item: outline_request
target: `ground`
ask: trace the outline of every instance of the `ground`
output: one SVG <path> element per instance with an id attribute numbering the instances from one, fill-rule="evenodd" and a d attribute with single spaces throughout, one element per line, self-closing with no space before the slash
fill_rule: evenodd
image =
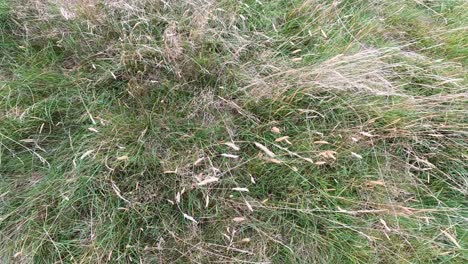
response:
<path id="1" fill-rule="evenodd" d="M 468 103 L 468 4 L 464 0 L 403 0 L 275 0 L 189 0 L 0 0 L 0 263 L 466 263 L 468 259 L 467 163 Z"/>

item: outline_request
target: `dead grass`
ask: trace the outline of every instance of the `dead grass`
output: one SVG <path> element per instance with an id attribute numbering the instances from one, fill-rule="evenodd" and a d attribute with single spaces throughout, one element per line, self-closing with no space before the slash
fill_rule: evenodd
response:
<path id="1" fill-rule="evenodd" d="M 466 97 L 466 90 L 463 85 L 463 76 L 458 74 L 463 72 L 460 64 L 441 61 L 434 61 L 420 54 L 413 52 L 406 52 L 399 48 L 391 48 L 389 49 L 366 49 L 351 55 L 340 54 L 317 65 L 303 67 L 292 62 L 281 62 L 277 65 L 272 64 L 260 65 L 264 69 L 270 69 L 261 76 L 256 70 L 251 73 L 246 73 L 246 84 L 242 89 L 252 94 L 255 98 L 261 98 L 265 96 L 275 96 L 280 95 L 290 90 L 306 90 L 312 93 L 319 93 L 323 91 L 332 92 L 340 92 L 347 91 L 367 95 L 414 97 L 414 95 L 405 88 L 409 86 L 419 86 L 428 93 L 441 93 L 437 91 L 450 94 L 451 98 Z M 436 96 L 432 96 L 426 100 L 435 100 Z M 444 102 L 445 96 L 438 95 Z M 421 79 L 426 83 L 418 84 Z"/>

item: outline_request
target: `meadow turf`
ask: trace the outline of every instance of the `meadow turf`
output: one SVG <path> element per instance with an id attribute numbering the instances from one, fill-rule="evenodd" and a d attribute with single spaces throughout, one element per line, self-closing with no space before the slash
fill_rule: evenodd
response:
<path id="1" fill-rule="evenodd" d="M 468 2 L 461 0 L 287 0 L 187 0 L 0 0 L 0 263 L 468 263 L 468 170 L 468 78 Z"/>

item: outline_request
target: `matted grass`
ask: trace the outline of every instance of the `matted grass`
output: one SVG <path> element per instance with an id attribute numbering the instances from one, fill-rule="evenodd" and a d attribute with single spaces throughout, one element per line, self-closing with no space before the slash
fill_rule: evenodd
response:
<path id="1" fill-rule="evenodd" d="M 241 1 L 77 0 L 0 0 L 0 263 L 465 263 L 467 259 L 467 120 L 467 4 L 463 1 L 324 1 L 312 0 L 274 1 L 252 0 Z"/>

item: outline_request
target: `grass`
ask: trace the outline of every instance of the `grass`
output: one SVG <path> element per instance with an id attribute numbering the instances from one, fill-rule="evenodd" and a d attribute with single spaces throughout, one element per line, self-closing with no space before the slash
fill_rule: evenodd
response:
<path id="1" fill-rule="evenodd" d="M 406 263 L 465 263 L 467 259 L 467 98 L 467 44 L 466 33 L 468 5 L 463 1 L 322 1 L 304 0 L 282 1 L 192 1 L 0 0 L 0 263 Z"/>

